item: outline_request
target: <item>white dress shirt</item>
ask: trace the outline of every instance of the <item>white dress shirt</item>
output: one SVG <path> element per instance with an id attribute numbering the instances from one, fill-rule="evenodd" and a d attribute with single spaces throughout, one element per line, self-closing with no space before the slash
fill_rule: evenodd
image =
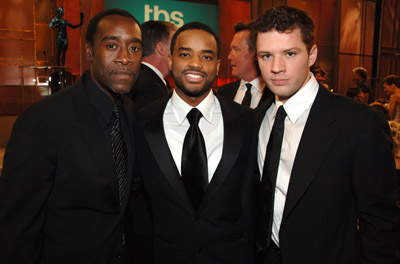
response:
<path id="1" fill-rule="evenodd" d="M 207 97 L 196 107 L 203 115 L 199 122 L 199 127 L 203 135 L 206 148 L 208 163 L 208 178 L 210 182 L 215 171 L 222 157 L 224 134 L 223 120 L 221 108 L 219 102 L 211 90 Z M 183 144 L 186 133 L 190 126 L 186 116 L 192 108 L 192 107 L 182 100 L 174 90 L 170 100 L 168 102 L 163 117 L 163 121 L 166 139 L 179 173 L 181 174 L 181 164 Z"/>
<path id="2" fill-rule="evenodd" d="M 254 108 L 253 109 L 257 107 L 262 96 L 264 87 L 265 87 L 265 83 L 261 77 L 258 77 L 250 82 L 252 85 L 251 91 L 252 97 L 251 101 L 250 108 Z M 234 98 L 234 101 L 240 104 L 242 103 L 244 97 L 247 90 L 246 84 L 249 82 L 247 82 L 242 79 L 236 94 Z"/>
<path id="3" fill-rule="evenodd" d="M 282 146 L 278 171 L 275 190 L 274 206 L 272 230 L 272 239 L 279 247 L 279 231 L 282 219 L 293 164 L 302 134 L 313 103 L 317 94 L 319 86 L 318 83 L 311 73 L 311 78 L 308 83 L 289 99 L 283 105 L 287 115 L 284 122 L 285 126 Z M 260 173 L 262 175 L 267 146 L 277 110 L 282 103 L 276 99 L 276 100 L 266 112 L 259 131 L 259 139 L 257 156 Z"/>

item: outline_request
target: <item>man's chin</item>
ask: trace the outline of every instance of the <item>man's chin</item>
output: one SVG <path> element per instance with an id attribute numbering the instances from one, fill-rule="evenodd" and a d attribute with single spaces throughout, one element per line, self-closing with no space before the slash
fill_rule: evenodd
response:
<path id="1" fill-rule="evenodd" d="M 129 92 L 132 89 L 134 82 L 124 82 L 120 83 L 114 83 L 111 85 L 111 89 L 114 93 L 119 94 L 125 94 Z"/>

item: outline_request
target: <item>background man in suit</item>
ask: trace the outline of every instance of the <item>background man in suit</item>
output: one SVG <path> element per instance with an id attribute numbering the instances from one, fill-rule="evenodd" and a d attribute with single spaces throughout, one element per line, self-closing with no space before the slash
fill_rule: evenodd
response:
<path id="1" fill-rule="evenodd" d="M 16 122 L 5 154 L 3 174 L 0 185 L 0 263 L 96 263 L 125 263 L 124 245 L 123 215 L 132 182 L 133 166 L 133 132 L 131 128 L 133 106 L 131 101 L 122 95 L 130 90 L 138 75 L 141 57 L 141 37 L 140 24 L 129 12 L 117 9 L 110 9 L 97 14 L 89 23 L 86 36 L 86 56 L 90 63 L 90 70 L 72 86 L 31 106 Z"/>
<path id="2" fill-rule="evenodd" d="M 218 91 L 219 94 L 247 107 L 256 108 L 260 102 L 264 101 L 272 95 L 261 76 L 256 57 L 256 49 L 255 44 L 250 39 L 251 25 L 240 22 L 234 26 L 235 34 L 231 43 L 231 49 L 228 58 L 232 68 L 232 75 L 240 80 L 226 84 L 220 87 Z"/>
<path id="3" fill-rule="evenodd" d="M 230 263 L 252 263 L 251 232 L 252 228 L 251 215 L 251 178 L 244 173 L 249 149 L 249 143 L 252 125 L 251 112 L 230 100 L 214 95 L 211 86 L 217 75 L 220 63 L 219 57 L 220 45 L 218 37 L 213 30 L 203 23 L 193 22 L 180 27 L 172 39 L 169 63 L 176 86 L 171 97 L 156 101 L 138 112 L 138 126 L 135 131 L 138 152 L 137 163 L 150 198 L 154 224 L 154 262 L 164 264 L 189 263 L 205 263 L 209 264 Z"/>
<path id="4" fill-rule="evenodd" d="M 314 23 L 306 13 L 298 9 L 286 6 L 280 6 L 269 10 L 259 17 L 256 29 L 257 56 L 262 75 L 276 98 L 257 109 L 258 144 L 257 149 L 258 173 L 262 175 L 257 212 L 257 245 L 259 250 L 264 249 L 260 263 L 280 263 L 289 264 L 308 263 L 312 264 L 363 263 L 395 263 L 395 247 L 400 236 L 396 227 L 396 218 L 400 215 L 395 203 L 395 172 L 394 161 L 391 153 L 392 143 L 388 124 L 375 109 L 345 97 L 331 93 L 316 81 L 310 70 L 317 57 L 317 47 L 313 42 Z M 359 219 L 359 231 L 356 227 Z"/>
<path id="5" fill-rule="evenodd" d="M 143 39 L 143 59 L 138 79 L 130 93 L 128 95 L 135 103 L 135 108 L 139 109 L 152 102 L 160 98 L 168 97 L 170 93 L 170 88 L 165 79 L 163 79 L 171 73 L 168 67 L 168 57 L 170 53 L 170 46 L 172 35 L 177 31 L 177 26 L 171 22 L 161 21 L 148 21 L 141 24 Z"/>

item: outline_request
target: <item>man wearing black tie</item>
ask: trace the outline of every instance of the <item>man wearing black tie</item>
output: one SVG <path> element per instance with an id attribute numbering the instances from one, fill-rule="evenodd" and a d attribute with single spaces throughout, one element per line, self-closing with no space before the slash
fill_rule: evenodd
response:
<path id="1" fill-rule="evenodd" d="M 128 95 L 135 102 L 135 109 L 139 109 L 160 98 L 168 97 L 170 93 L 170 88 L 166 78 L 170 73 L 168 66 L 168 57 L 170 53 L 170 45 L 172 36 L 177 29 L 176 25 L 170 22 L 164 21 L 148 21 L 141 24 L 143 41 L 143 57 L 139 77 Z"/>
<path id="2" fill-rule="evenodd" d="M 228 58 L 232 68 L 232 76 L 241 79 L 221 86 L 218 91 L 219 94 L 247 107 L 255 108 L 262 102 L 273 96 L 273 95 L 261 77 L 260 71 L 257 63 L 255 43 L 250 40 L 251 25 L 240 22 L 234 25 L 235 34 L 231 43 L 231 49 Z"/>
<path id="3" fill-rule="evenodd" d="M 138 177 L 133 177 L 134 160 L 132 123 L 133 117 L 133 104 L 124 94 L 130 90 L 138 75 L 141 58 L 141 34 L 139 22 L 128 12 L 118 9 L 108 9 L 94 16 L 88 24 L 86 36 L 86 57 L 90 64 L 90 71 L 85 73 L 74 85 L 34 104 L 21 115 L 16 122 L 5 155 L 3 173 L 0 184 L 0 263 L 49 264 L 61 263 L 116 264 L 127 263 L 124 214 L 132 185 Z"/>
<path id="4" fill-rule="evenodd" d="M 211 86 L 217 75 L 220 63 L 219 57 L 220 45 L 218 37 L 212 29 L 200 22 L 192 22 L 181 27 L 172 38 L 169 63 L 176 86 L 171 98 L 161 99 L 140 110 L 137 115 L 138 125 L 134 131 L 137 137 L 137 163 L 150 199 L 154 224 L 154 262 L 164 264 L 189 263 L 205 263 L 210 264 L 231 263 L 235 264 L 252 263 L 252 224 L 251 195 L 252 179 L 245 174 L 251 134 L 251 111 L 227 99 L 214 94 Z"/>
<path id="5" fill-rule="evenodd" d="M 396 182 L 391 137 L 387 122 L 371 107 L 330 92 L 316 81 L 310 70 L 317 57 L 317 47 L 314 43 L 314 22 L 304 11 L 286 6 L 281 6 L 269 10 L 259 18 L 255 26 L 258 60 L 262 75 L 275 96 L 275 100 L 270 100 L 256 110 L 258 144 L 254 148 L 257 153 L 255 170 L 261 177 L 259 196 L 256 200 L 256 244 L 259 251 L 259 263 L 296 264 L 300 263 L 319 264 L 358 263 L 395 264 L 395 250 L 400 236 L 397 229 L 399 213 L 395 199 Z"/>

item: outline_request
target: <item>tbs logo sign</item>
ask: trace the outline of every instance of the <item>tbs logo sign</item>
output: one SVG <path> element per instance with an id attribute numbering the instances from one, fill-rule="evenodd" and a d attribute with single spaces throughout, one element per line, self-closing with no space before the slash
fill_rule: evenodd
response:
<path id="1" fill-rule="evenodd" d="M 155 20 L 161 20 L 173 22 L 179 27 L 184 25 L 183 14 L 182 12 L 178 11 L 172 11 L 170 15 L 166 10 L 159 9 L 159 5 L 155 5 L 152 9 L 149 4 L 144 6 L 145 14 L 144 21 Z"/>

